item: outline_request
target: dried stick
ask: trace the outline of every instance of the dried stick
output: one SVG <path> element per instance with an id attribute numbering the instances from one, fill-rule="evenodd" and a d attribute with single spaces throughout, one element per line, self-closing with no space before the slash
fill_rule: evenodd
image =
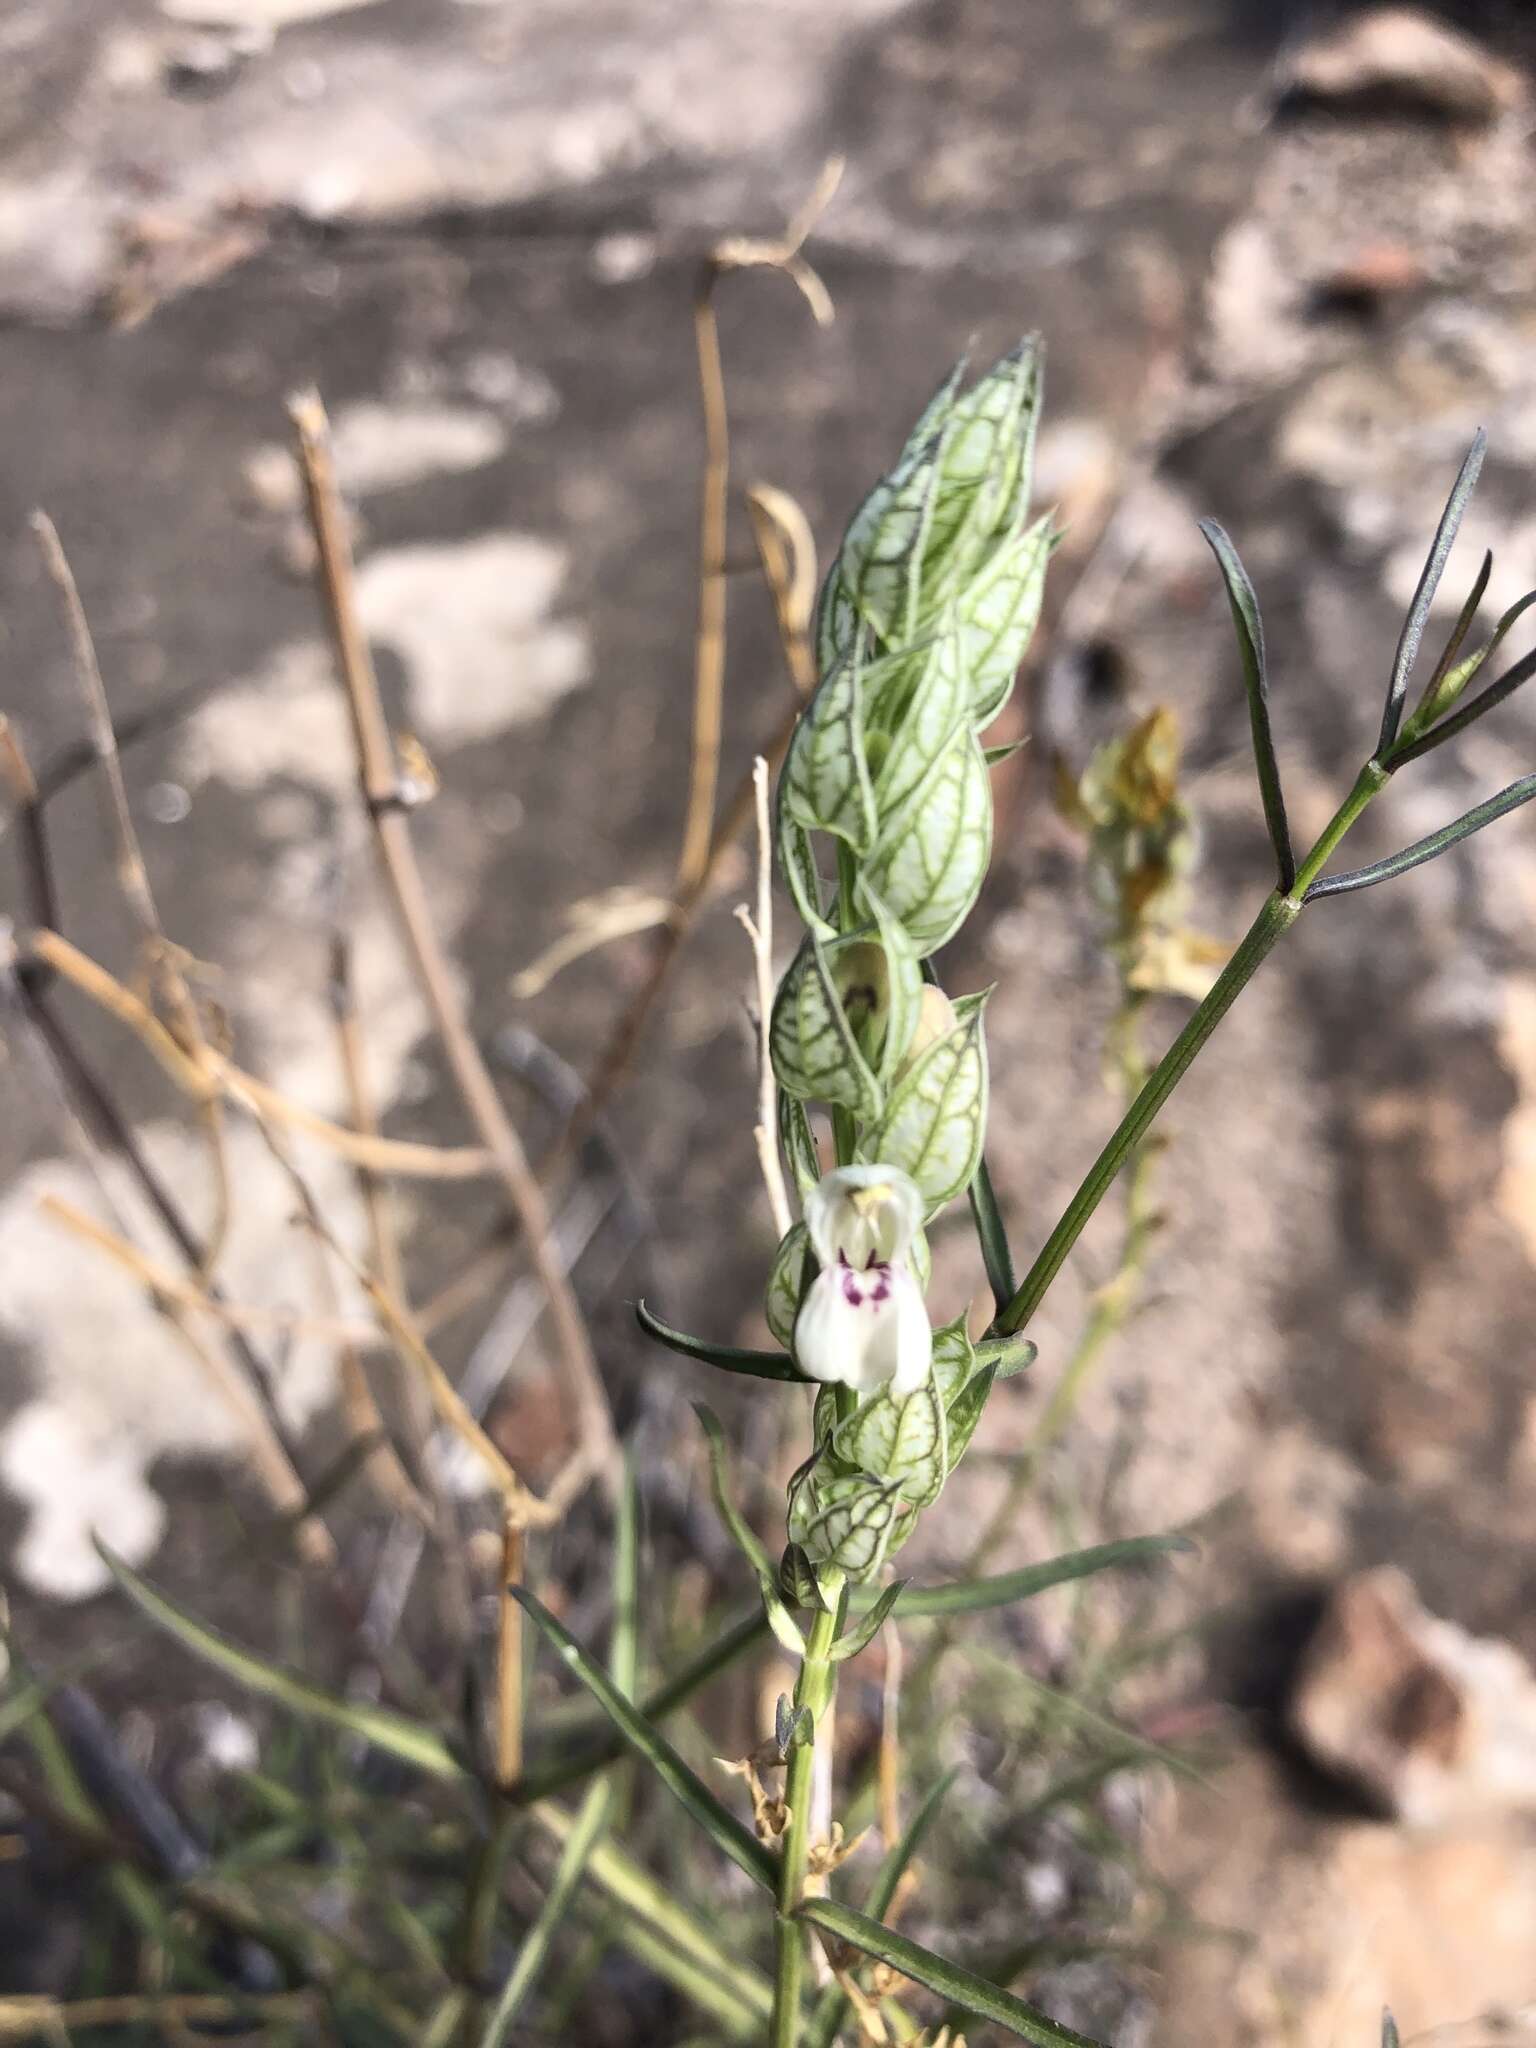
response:
<path id="1" fill-rule="evenodd" d="M 773 1001 L 771 841 L 768 804 L 768 763 L 759 755 L 754 764 L 758 840 L 757 905 L 755 918 L 744 904 L 734 912 L 751 941 L 754 958 L 758 1015 L 758 1119 L 753 1135 L 776 1229 L 781 1240 L 789 1233 L 793 1221 L 779 1155 L 777 1131 L 776 1088 L 769 1042 L 769 1027 Z"/>
<path id="2" fill-rule="evenodd" d="M 333 941 L 331 987 L 339 1053 L 346 1085 L 351 1123 L 360 1134 L 371 1138 L 379 1136 L 376 1103 L 369 1083 L 355 992 L 351 946 L 340 933 Z M 356 1177 L 368 1229 L 370 1265 L 386 1292 L 409 1314 L 410 1306 L 391 1195 L 371 1169 L 359 1165 Z M 430 1426 L 431 1406 L 416 1375 L 404 1371 L 400 1376 L 400 1392 L 413 1457 L 420 1471 Z"/>
<path id="3" fill-rule="evenodd" d="M 844 160 L 834 157 L 826 166 L 809 201 L 777 241 L 733 237 L 716 244 L 702 266 L 694 300 L 693 315 L 705 440 L 705 463 L 701 489 L 699 603 L 695 650 L 694 712 L 689 794 L 676 882 L 677 896 L 684 897 L 702 878 L 709 860 L 722 737 L 728 577 L 726 546 L 729 493 L 729 421 L 714 297 L 723 276 L 748 266 L 779 269 L 798 285 L 819 325 L 832 319 L 832 305 L 822 282 L 800 254 L 803 243 L 840 182 Z"/>
<path id="4" fill-rule="evenodd" d="M 312 1111 L 242 1070 L 206 1041 L 195 1053 L 185 1049 L 142 999 L 58 933 L 40 928 L 24 935 L 23 959 L 44 964 L 132 1031 L 169 1077 L 185 1092 L 202 1101 L 216 1089 L 257 1118 L 286 1126 L 375 1171 L 419 1178 L 453 1180 L 481 1178 L 498 1171 L 488 1149 L 476 1147 L 453 1148 L 360 1135 Z"/>
<path id="5" fill-rule="evenodd" d="M 290 407 L 340 675 L 352 719 L 363 796 L 373 826 L 377 851 L 404 938 L 468 1116 L 493 1162 L 526 1237 L 535 1269 L 545 1290 L 561 1355 L 578 1406 L 589 1466 L 613 1489 L 619 1478 L 619 1455 L 608 1400 L 573 1289 L 552 1248 L 547 1203 L 465 1019 L 443 948 L 434 929 L 405 811 L 400 807 L 397 765 L 369 652 L 357 613 L 351 561 L 324 411 L 317 393 L 295 398 Z"/>
<path id="6" fill-rule="evenodd" d="M 179 1040 L 195 1055 L 206 1043 L 201 1017 L 163 926 L 132 817 L 110 708 L 92 636 L 77 586 L 55 525 L 40 509 L 30 518 L 48 570 L 59 592 L 72 645 L 74 672 L 83 697 L 91 744 L 108 792 L 119 884 L 139 924 L 153 981 L 162 994 Z M 210 1094 L 198 1104 L 198 1115 L 206 1133 L 214 1195 L 214 1222 L 205 1236 L 202 1264 L 211 1275 L 227 1238 L 231 1208 L 231 1186 L 222 1102 Z"/>
<path id="7" fill-rule="evenodd" d="M 817 563 L 814 537 L 804 511 L 792 495 L 776 487 L 758 483 L 748 487 L 746 496 L 762 571 L 772 597 L 782 645 L 792 680 L 801 698 L 808 698 L 817 682 L 817 663 L 810 637 L 817 585 Z"/>
<path id="8" fill-rule="evenodd" d="M 182 1276 L 135 1246 L 123 1233 L 109 1228 L 63 1197 L 47 1193 L 39 1198 L 39 1207 L 67 1229 L 87 1241 L 131 1274 L 149 1291 L 230 1327 L 268 1330 L 285 1337 L 378 1347 L 386 1341 L 374 1323 L 337 1314 L 313 1316 L 290 1310 L 228 1302 L 209 1293 L 206 1282 Z"/>
<path id="9" fill-rule="evenodd" d="M 499 1599 L 499 1624 L 497 1661 L 495 1769 L 497 1786 L 506 1790 L 520 1776 L 523 1758 L 523 1612 L 510 1595 L 509 1588 L 523 1581 L 525 1540 L 523 1526 L 510 1511 L 504 1516 Z"/>
<path id="10" fill-rule="evenodd" d="M 0 714 L 0 767 L 16 817 L 24 881 L 34 906 L 36 922 L 53 927 L 59 924 L 58 898 L 39 789 L 18 733 L 9 719 Z"/>

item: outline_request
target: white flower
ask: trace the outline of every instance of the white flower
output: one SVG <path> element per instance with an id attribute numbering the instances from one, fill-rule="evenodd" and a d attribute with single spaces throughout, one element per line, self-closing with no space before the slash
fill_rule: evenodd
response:
<path id="1" fill-rule="evenodd" d="M 793 1348 L 802 1371 L 819 1381 L 843 1383 L 865 1393 L 888 1383 L 897 1396 L 913 1392 L 930 1372 L 932 1336 L 922 1291 L 905 1261 L 923 1214 L 922 1198 L 914 1182 L 900 1169 L 879 1165 L 843 1167 L 827 1174 L 805 1200 L 805 1221 L 821 1270 L 805 1296 L 795 1327 Z"/>

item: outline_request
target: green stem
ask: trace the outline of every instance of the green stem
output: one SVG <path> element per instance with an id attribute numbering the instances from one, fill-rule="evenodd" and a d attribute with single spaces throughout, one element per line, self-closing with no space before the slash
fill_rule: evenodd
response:
<path id="1" fill-rule="evenodd" d="M 1300 913 L 1305 893 L 1359 817 L 1388 780 L 1389 771 L 1373 758 L 1366 763 L 1350 792 L 1301 865 L 1290 894 L 1271 893 L 1214 986 L 1154 1070 L 1094 1164 L 1013 1297 L 995 1323 L 999 1331 L 1013 1333 L 1026 1326 L 1116 1176 L 1231 1005 L 1262 962 Z"/>
<path id="2" fill-rule="evenodd" d="M 794 1697 L 795 1707 L 808 1707 L 813 1717 L 813 1740 L 791 1751 L 786 1767 L 785 1800 L 790 1816 L 783 1840 L 775 1928 L 776 1957 L 773 2014 L 769 2048 L 796 2048 L 800 2038 L 802 1992 L 807 1931 L 791 1917 L 805 1895 L 809 1856 L 815 1748 L 835 1693 L 835 1669 L 830 1660 L 844 1603 L 840 1598 L 831 1611 L 819 1610 L 813 1622 Z"/>

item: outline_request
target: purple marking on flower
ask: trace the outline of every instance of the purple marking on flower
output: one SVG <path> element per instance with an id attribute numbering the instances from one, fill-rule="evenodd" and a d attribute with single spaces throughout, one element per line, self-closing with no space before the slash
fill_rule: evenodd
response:
<path id="1" fill-rule="evenodd" d="M 872 1257 L 861 1274 L 839 1254 L 838 1264 L 843 1298 L 849 1305 L 879 1307 L 889 1298 L 891 1291 L 891 1270 L 889 1264 Z"/>

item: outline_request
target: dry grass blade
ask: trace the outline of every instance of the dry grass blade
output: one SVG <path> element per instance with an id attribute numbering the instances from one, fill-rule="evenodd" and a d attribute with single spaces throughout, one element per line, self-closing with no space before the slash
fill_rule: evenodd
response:
<path id="1" fill-rule="evenodd" d="M 759 1102 L 754 1137 L 777 1233 L 781 1240 L 788 1234 L 793 1222 L 778 1149 L 775 1078 L 769 1048 L 768 1026 L 773 1002 L 771 837 L 768 808 L 768 765 L 761 756 L 754 763 L 758 840 L 757 906 L 755 916 L 742 904 L 735 913 L 747 934 L 753 949 L 758 1015 Z"/>
<path id="2" fill-rule="evenodd" d="M 85 611 L 56 527 L 45 512 L 35 511 L 31 522 L 50 574 L 60 594 L 71 639 L 74 669 L 84 702 L 93 753 L 100 764 L 109 799 L 119 885 L 138 922 L 148 959 L 151 983 L 165 1003 L 176 1037 L 194 1056 L 207 1044 L 202 1020 L 179 963 L 178 951 L 166 937 L 133 821 L 110 706 Z M 231 1183 L 221 1101 L 210 1094 L 199 1103 L 197 1114 L 206 1134 L 214 1195 L 214 1222 L 205 1239 L 201 1264 L 206 1275 L 214 1272 L 228 1234 L 231 1210 Z"/>
<path id="3" fill-rule="evenodd" d="M 416 1178 L 461 1180 L 487 1177 L 498 1170 L 488 1149 L 477 1147 L 452 1148 L 359 1135 L 312 1111 L 242 1070 L 206 1042 L 197 1054 L 187 1051 L 136 994 L 56 932 L 38 929 L 26 935 L 23 958 L 48 967 L 134 1033 L 166 1073 L 183 1091 L 201 1101 L 217 1090 L 258 1118 L 291 1128 L 347 1158 L 381 1172 Z"/>
<path id="4" fill-rule="evenodd" d="M 746 495 L 763 573 L 773 599 L 781 642 L 794 685 L 802 698 L 808 698 L 816 684 L 816 661 L 811 636 L 817 585 L 817 560 L 813 534 L 803 509 L 788 492 L 760 483 L 750 486 Z"/>
<path id="5" fill-rule="evenodd" d="M 706 452 L 700 511 L 699 613 L 696 633 L 693 731 L 688 802 L 676 884 L 679 901 L 700 882 L 708 867 L 717 788 L 723 718 L 728 572 L 726 550 L 729 491 L 729 420 L 714 298 L 722 277 L 749 266 L 779 269 L 797 284 L 819 325 L 832 319 L 832 305 L 824 285 L 800 253 L 803 243 L 836 190 L 844 165 L 839 157 L 828 163 L 811 197 L 778 241 L 736 237 L 717 243 L 703 265 L 694 303 L 694 324 Z"/>
<path id="6" fill-rule="evenodd" d="M 317 393 L 292 400 L 291 411 L 326 605 L 356 743 L 361 785 L 399 926 L 468 1116 L 492 1160 L 527 1240 L 531 1259 L 546 1294 L 567 1379 L 575 1395 L 587 1466 L 614 1488 L 619 1481 L 619 1454 L 607 1397 L 573 1288 L 552 1246 L 548 1204 L 463 1015 L 445 953 L 438 939 L 400 796 L 394 752 L 354 595 L 352 566 L 330 448 L 328 423 Z"/>

